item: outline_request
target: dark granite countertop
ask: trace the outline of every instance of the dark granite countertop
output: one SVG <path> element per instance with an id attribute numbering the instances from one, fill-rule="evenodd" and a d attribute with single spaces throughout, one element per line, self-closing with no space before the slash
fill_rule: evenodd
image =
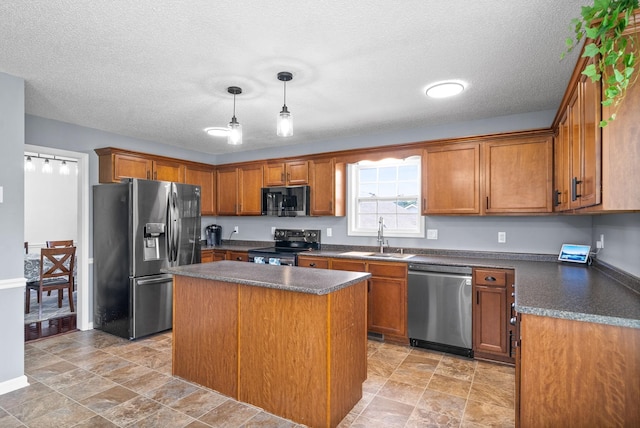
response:
<path id="1" fill-rule="evenodd" d="M 516 273 L 516 310 L 524 314 L 530 314 L 636 328 L 640 328 L 640 293 L 611 277 L 608 271 L 594 266 L 571 265 L 554 261 L 552 255 L 505 255 L 505 258 L 473 257 L 464 256 L 471 253 L 460 253 L 462 256 L 421 254 L 408 257 L 399 255 L 381 257 L 360 255 L 356 252 L 322 251 L 304 253 L 309 256 L 348 258 L 357 258 L 371 260 L 440 265 L 497 268 L 514 268 Z"/>
<path id="2" fill-rule="evenodd" d="M 219 261 L 208 263 L 196 264 L 163 269 L 162 273 L 167 273 L 210 280 L 236 283 L 246 285 L 278 289 L 317 295 L 325 295 L 365 280 L 371 276 L 369 273 L 364 273 L 328 270 L 319 270 L 290 266 L 280 266 L 231 261 Z"/>

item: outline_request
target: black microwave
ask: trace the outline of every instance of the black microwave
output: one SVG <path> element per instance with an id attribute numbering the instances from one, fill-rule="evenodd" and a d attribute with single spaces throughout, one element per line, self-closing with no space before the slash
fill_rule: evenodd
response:
<path id="1" fill-rule="evenodd" d="M 272 187 L 262 188 L 262 215 L 286 217 L 305 216 L 309 216 L 310 194 L 310 186 L 288 186 L 286 187 Z"/>

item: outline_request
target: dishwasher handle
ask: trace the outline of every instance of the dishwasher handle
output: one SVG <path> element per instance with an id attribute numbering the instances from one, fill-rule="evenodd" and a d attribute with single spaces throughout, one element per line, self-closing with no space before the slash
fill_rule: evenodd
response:
<path id="1" fill-rule="evenodd" d="M 467 266 L 442 265 L 411 263 L 408 267 L 409 273 L 426 273 L 430 272 L 439 273 L 459 275 L 472 275 L 472 268 Z"/>

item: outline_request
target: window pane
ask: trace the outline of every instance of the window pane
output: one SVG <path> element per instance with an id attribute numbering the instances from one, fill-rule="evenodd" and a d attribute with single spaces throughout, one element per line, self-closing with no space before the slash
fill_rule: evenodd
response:
<path id="1" fill-rule="evenodd" d="M 395 167 L 383 167 L 379 168 L 379 180 L 382 181 L 396 181 L 397 173 L 397 168 Z"/>
<path id="2" fill-rule="evenodd" d="M 377 185 L 376 183 L 372 183 L 370 184 L 362 184 L 360 185 L 360 189 L 358 195 L 358 197 L 367 197 L 376 196 L 377 190 Z"/>
<path id="3" fill-rule="evenodd" d="M 376 182 L 377 180 L 377 168 L 361 168 L 359 172 L 359 179 L 361 183 L 364 182 Z"/>
<path id="4" fill-rule="evenodd" d="M 363 214 L 370 213 L 374 213 L 374 215 L 377 211 L 377 205 L 378 205 L 377 201 L 362 201 L 362 200 L 358 202 L 358 212 Z"/>
<path id="5" fill-rule="evenodd" d="M 418 165 L 404 165 L 399 167 L 398 174 L 398 180 L 416 180 L 418 176 Z"/>
<path id="6" fill-rule="evenodd" d="M 358 217 L 358 227 L 364 229 L 370 229 L 377 230 L 378 224 L 378 218 L 380 218 L 376 215 L 367 214 L 363 214 Z"/>
<path id="7" fill-rule="evenodd" d="M 410 196 L 417 195 L 419 191 L 418 187 L 418 183 L 414 181 L 415 182 L 399 182 L 398 185 L 398 195 L 401 196 L 405 195 Z"/>
<path id="8" fill-rule="evenodd" d="M 380 183 L 378 187 L 379 194 L 376 196 L 383 197 L 393 197 L 397 196 L 397 189 L 396 184 L 397 183 L 394 182 L 390 183 Z"/>

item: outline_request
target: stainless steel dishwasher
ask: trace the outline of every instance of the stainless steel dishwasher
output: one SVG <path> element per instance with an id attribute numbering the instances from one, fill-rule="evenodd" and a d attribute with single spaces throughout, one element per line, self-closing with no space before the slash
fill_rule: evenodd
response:
<path id="1" fill-rule="evenodd" d="M 409 264 L 408 281 L 408 334 L 411 346 L 437 350 L 473 358 L 472 341 L 472 271 L 471 267 L 418 264 Z"/>

